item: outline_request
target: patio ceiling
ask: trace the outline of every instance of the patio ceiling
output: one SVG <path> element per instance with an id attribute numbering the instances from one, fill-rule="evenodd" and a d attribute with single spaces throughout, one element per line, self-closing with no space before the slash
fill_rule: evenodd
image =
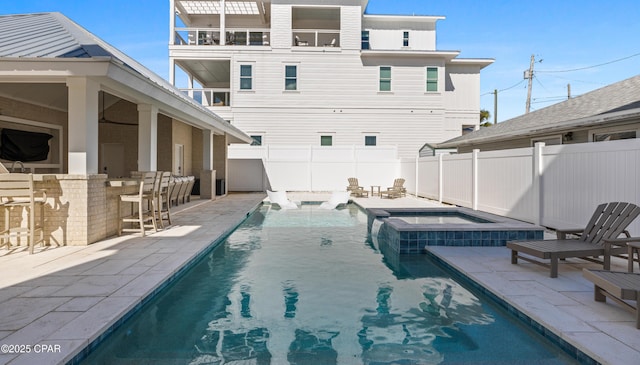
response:
<path id="1" fill-rule="evenodd" d="M 230 60 L 176 60 L 176 64 L 193 76 L 204 88 L 220 87 L 230 87 Z"/>
<path id="2" fill-rule="evenodd" d="M 216 15 L 220 14 L 222 9 L 220 0 L 180 0 L 176 2 L 180 15 Z M 253 0 L 249 1 L 235 0 L 225 1 L 225 14 L 230 15 L 265 15 L 268 7 L 265 3 L 271 2 L 269 1 L 257 1 Z"/>

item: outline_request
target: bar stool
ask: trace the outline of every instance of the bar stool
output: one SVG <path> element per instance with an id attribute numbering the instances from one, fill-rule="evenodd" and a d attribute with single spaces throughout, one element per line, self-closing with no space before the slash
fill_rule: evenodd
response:
<path id="1" fill-rule="evenodd" d="M 156 178 L 156 172 L 142 172 L 137 194 L 123 194 L 119 196 L 118 203 L 118 233 L 119 237 L 125 231 L 131 231 L 140 232 L 143 238 L 145 235 L 145 228 L 149 227 L 157 231 L 157 226 L 155 212 L 155 207 L 154 190 Z M 122 203 L 131 203 L 131 215 L 126 216 L 122 216 Z M 123 223 L 138 223 L 139 229 L 131 228 L 123 228 Z M 145 203 L 147 203 L 147 207 L 145 209 Z M 134 211 L 137 206 L 137 212 Z M 150 220 L 151 224 L 147 224 Z"/>
<path id="2" fill-rule="evenodd" d="M 19 241 L 20 237 L 26 236 L 30 254 L 33 254 L 35 243 L 44 243 L 44 206 L 46 202 L 46 192 L 42 190 L 34 191 L 33 174 L 11 173 L 9 174 L 0 174 L 0 195 L 1 207 L 4 211 L 4 227 L 0 234 L 0 246 L 7 245 L 7 249 L 11 247 L 10 239 L 15 236 Z M 26 210 L 27 216 L 27 226 L 12 227 L 12 212 L 21 211 Z M 40 209 L 38 222 L 36 225 L 36 206 Z M 39 238 L 36 242 L 36 233 L 39 233 Z"/>
<path id="3" fill-rule="evenodd" d="M 156 198 L 157 218 L 159 222 L 160 227 L 164 228 L 164 222 L 165 216 L 169 225 L 171 225 L 170 208 L 170 183 L 171 173 L 167 171 L 163 172 L 160 172 L 158 179 L 159 183 L 158 188 L 156 192 Z"/>

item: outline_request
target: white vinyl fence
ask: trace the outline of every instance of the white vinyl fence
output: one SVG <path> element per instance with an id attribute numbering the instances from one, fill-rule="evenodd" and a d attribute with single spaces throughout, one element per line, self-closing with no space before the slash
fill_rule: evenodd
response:
<path id="1" fill-rule="evenodd" d="M 266 189 L 296 191 L 328 191 L 345 189 L 348 177 L 357 177 L 362 186 L 379 185 L 385 190 L 398 177 L 405 178 L 407 192 L 423 197 L 551 227 L 579 227 L 585 225 L 597 205 L 605 202 L 622 201 L 640 205 L 640 139 L 548 146 L 541 144 L 528 148 L 447 155 L 409 159 L 397 159 L 395 147 L 302 147 L 298 146 L 280 147 L 244 147 L 230 152 L 228 183 L 230 191 L 262 191 Z M 631 234 L 640 235 L 640 218 L 630 227 Z"/>
<path id="2" fill-rule="evenodd" d="M 307 191 L 332 191 L 345 190 L 349 177 L 357 177 L 361 186 L 369 189 L 371 185 L 377 185 L 385 189 L 393 184 L 394 179 L 400 177 L 400 164 L 395 147 L 351 146 L 235 146 L 229 150 L 228 178 L 227 183 L 230 191 L 261 191 L 268 190 Z"/>
<path id="3" fill-rule="evenodd" d="M 418 195 L 449 203 L 471 208 L 550 227 L 581 227 L 585 225 L 598 204 L 616 201 L 629 202 L 640 205 L 640 138 L 618 141 L 547 146 L 539 144 L 531 148 L 481 152 L 465 154 L 419 158 L 418 163 Z M 640 235 L 640 219 L 630 227 L 630 232 Z"/>

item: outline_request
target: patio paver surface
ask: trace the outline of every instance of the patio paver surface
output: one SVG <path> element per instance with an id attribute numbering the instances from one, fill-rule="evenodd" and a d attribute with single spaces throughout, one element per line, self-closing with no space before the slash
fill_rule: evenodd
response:
<path id="1" fill-rule="evenodd" d="M 29 256 L 22 248 L 12 252 L 0 249 L 0 344 L 31 345 L 32 352 L 23 354 L 0 352 L 0 364 L 59 364 L 68 361 L 146 296 L 219 237 L 224 236 L 246 217 L 264 198 L 265 194 L 231 194 L 213 201 L 196 201 L 181 207 L 181 211 L 173 214 L 174 224 L 168 229 L 141 238 L 135 235 L 116 237 L 87 246 L 77 247 L 71 246 L 42 250 Z M 593 286 L 581 276 L 581 268 L 599 265 L 569 260 L 561 264 L 558 279 L 549 278 L 548 270 L 529 263 L 510 264 L 510 251 L 503 247 L 430 247 L 433 253 L 578 348 L 603 364 L 632 364 L 640 357 L 640 337 L 632 315 L 609 301 L 605 304 L 593 301 Z M 400 199 L 358 198 L 354 199 L 361 207 L 426 207 L 441 206 L 436 202 L 409 196 Z M 289 193 L 291 200 L 327 200 L 331 194 Z M 626 261 L 613 259 L 612 270 L 626 271 Z M 32 347 L 37 344 L 51 345 L 50 352 L 35 352 Z"/>

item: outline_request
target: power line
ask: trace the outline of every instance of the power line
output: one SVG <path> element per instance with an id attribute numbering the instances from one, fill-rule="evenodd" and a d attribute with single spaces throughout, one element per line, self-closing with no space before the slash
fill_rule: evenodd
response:
<path id="1" fill-rule="evenodd" d="M 500 92 L 501 92 L 509 90 L 514 88 L 518 86 L 524 82 L 525 80 L 523 79 L 517 83 L 507 88 L 501 89 L 497 91 Z M 487 92 L 480 95 L 482 96 L 488 95 L 490 94 L 494 94 L 495 91 L 490 91 L 492 92 Z"/>
<path id="2" fill-rule="evenodd" d="M 618 59 L 599 64 L 595 65 L 578 68 L 563 70 L 539 70 L 536 72 L 549 73 L 560 73 L 577 71 L 589 69 L 607 65 L 625 60 L 635 57 L 640 56 L 640 52 L 632 55 Z"/>

